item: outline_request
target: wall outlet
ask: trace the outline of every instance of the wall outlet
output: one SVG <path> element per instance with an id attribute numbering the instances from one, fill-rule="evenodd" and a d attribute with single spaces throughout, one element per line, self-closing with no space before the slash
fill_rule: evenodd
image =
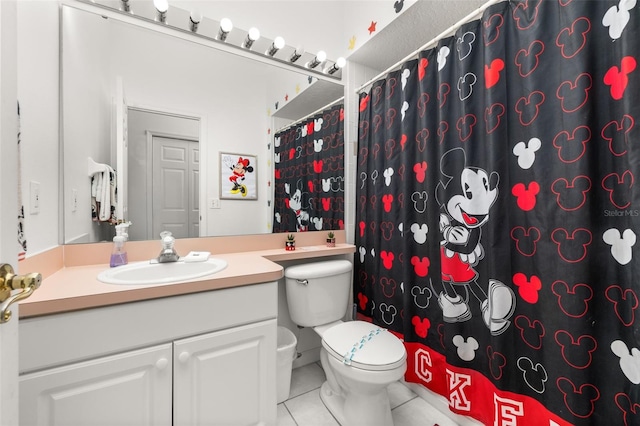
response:
<path id="1" fill-rule="evenodd" d="M 221 207 L 220 199 L 216 198 L 213 198 L 209 200 L 209 203 L 210 209 L 220 209 Z"/>
<path id="2" fill-rule="evenodd" d="M 30 181 L 30 214 L 38 214 L 40 210 L 40 183 L 36 181 Z"/>

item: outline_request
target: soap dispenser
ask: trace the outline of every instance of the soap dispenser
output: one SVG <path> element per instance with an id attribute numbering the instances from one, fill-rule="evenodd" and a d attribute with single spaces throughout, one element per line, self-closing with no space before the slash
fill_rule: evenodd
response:
<path id="1" fill-rule="evenodd" d="M 113 249 L 110 260 L 110 266 L 115 267 L 125 265 L 128 263 L 128 258 L 125 246 L 125 242 L 127 241 L 128 237 L 128 228 L 131 224 L 131 222 L 124 222 L 115 226 L 116 230 L 116 235 L 113 239 L 114 244 Z"/>

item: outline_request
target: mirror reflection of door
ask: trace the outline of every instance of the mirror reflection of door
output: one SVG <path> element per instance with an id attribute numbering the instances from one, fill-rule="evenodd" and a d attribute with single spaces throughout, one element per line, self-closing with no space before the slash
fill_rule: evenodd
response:
<path id="1" fill-rule="evenodd" d="M 198 141 L 158 136 L 152 136 L 152 163 L 151 170 L 152 176 L 150 180 L 152 197 L 151 204 L 151 217 L 152 235 L 159 235 L 164 231 L 169 231 L 177 238 L 197 237 L 199 233 L 199 207 L 198 203 L 199 163 L 199 156 Z"/>
<path id="2" fill-rule="evenodd" d="M 170 231 L 178 238 L 193 237 L 199 236 L 199 176 L 201 167 L 199 160 L 200 119 L 156 110 L 145 109 L 129 106 L 127 117 L 128 121 L 127 132 L 128 147 L 127 176 L 126 184 L 128 212 L 127 219 L 132 222 L 129 232 L 130 240 L 156 240 L 164 229 Z"/>

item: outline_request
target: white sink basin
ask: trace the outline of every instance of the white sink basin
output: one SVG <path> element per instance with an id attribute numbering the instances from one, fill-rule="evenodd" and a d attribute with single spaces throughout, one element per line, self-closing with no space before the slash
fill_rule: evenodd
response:
<path id="1" fill-rule="evenodd" d="M 110 284 L 135 285 L 150 284 L 159 284 L 186 281 L 193 279 L 202 277 L 216 273 L 226 268 L 227 264 L 225 260 L 214 258 L 210 258 L 206 261 L 198 262 L 187 262 L 181 261 L 177 262 L 163 263 L 138 262 L 105 270 L 98 274 L 97 279 L 102 282 Z"/>

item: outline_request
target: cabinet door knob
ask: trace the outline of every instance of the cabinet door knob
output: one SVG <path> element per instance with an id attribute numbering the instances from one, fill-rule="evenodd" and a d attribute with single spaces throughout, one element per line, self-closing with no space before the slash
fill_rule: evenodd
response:
<path id="1" fill-rule="evenodd" d="M 182 352 L 181 354 L 180 352 L 179 358 L 178 356 L 180 362 L 185 363 L 189 360 L 190 356 L 191 355 L 187 352 Z"/>
<path id="2" fill-rule="evenodd" d="M 158 360 L 155 365 L 158 370 L 163 370 L 168 366 L 169 362 L 167 358 L 162 358 Z"/>

